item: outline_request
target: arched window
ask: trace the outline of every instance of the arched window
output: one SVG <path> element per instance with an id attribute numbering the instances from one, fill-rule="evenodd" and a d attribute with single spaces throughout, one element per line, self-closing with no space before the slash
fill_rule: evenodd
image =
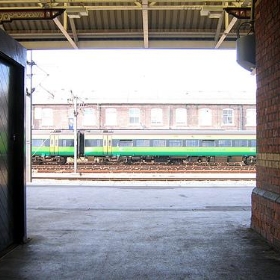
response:
<path id="1" fill-rule="evenodd" d="M 163 120 L 162 119 L 162 109 L 160 108 L 154 108 L 152 109 L 151 110 L 151 124 L 157 125 L 162 124 Z"/>
<path id="2" fill-rule="evenodd" d="M 208 108 L 202 108 L 200 109 L 199 110 L 199 125 L 202 126 L 212 126 L 212 110 Z"/>
<path id="3" fill-rule="evenodd" d="M 256 109 L 247 109 L 246 112 L 246 125 L 249 126 L 256 126 Z"/>
<path id="4" fill-rule="evenodd" d="M 176 108 L 175 115 L 175 119 L 176 125 L 186 125 L 187 123 L 187 112 L 186 108 Z"/>
<path id="5" fill-rule="evenodd" d="M 42 126 L 53 126 L 53 109 L 49 108 L 43 108 L 42 111 Z"/>
<path id="6" fill-rule="evenodd" d="M 91 108 L 84 108 L 83 111 L 83 117 L 82 122 L 84 126 L 92 126 L 96 125 L 96 119 L 95 110 Z"/>
<path id="7" fill-rule="evenodd" d="M 105 121 L 105 125 L 110 125 L 110 126 L 118 124 L 117 123 L 117 112 L 115 108 L 107 108 L 106 110 Z"/>

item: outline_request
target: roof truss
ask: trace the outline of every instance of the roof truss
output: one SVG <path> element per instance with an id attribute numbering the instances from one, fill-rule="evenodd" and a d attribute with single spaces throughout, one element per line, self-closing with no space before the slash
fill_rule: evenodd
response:
<path id="1" fill-rule="evenodd" d="M 0 5 L 0 23 L 2 28 L 12 36 L 28 46 L 47 45 L 51 48 L 51 45 L 77 49 L 87 47 L 100 47 L 100 42 L 107 46 L 113 45 L 112 42 L 119 47 L 140 47 L 144 48 L 165 47 L 203 46 L 216 48 L 220 48 L 227 41 L 228 45 L 232 45 L 236 36 L 234 27 L 239 19 L 229 14 L 224 9 L 235 8 L 233 9 L 247 8 L 246 14 L 251 5 L 251 0 L 239 1 L 197 0 L 196 1 L 184 0 L 179 1 L 171 0 L 142 1 L 130 0 L 28 0 L 23 1 L 13 0 L 1 0 Z M 60 11 L 60 13 L 52 19 L 53 24 L 51 24 L 49 18 L 39 17 L 34 14 L 47 11 Z"/>

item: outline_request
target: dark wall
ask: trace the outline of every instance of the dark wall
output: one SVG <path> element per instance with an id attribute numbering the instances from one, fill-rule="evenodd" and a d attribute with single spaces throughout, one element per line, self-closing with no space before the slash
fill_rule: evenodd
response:
<path id="1" fill-rule="evenodd" d="M 280 248 L 280 108 L 280 10 L 279 0 L 260 0 L 256 2 L 256 22 L 255 26 L 256 38 L 257 88 L 257 186 L 254 190 L 252 196 L 252 227 L 263 236 L 275 247 Z"/>
<path id="2" fill-rule="evenodd" d="M 0 255 L 4 253 L 11 245 L 22 242 L 26 237 L 26 223 L 24 165 L 24 95 L 24 82 L 26 53 L 25 49 L 0 29 Z"/>

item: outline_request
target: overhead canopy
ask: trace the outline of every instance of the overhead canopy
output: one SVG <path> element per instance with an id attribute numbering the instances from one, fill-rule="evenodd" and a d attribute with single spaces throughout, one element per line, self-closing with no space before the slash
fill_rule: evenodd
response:
<path id="1" fill-rule="evenodd" d="M 238 32 L 247 33 L 246 25 L 239 26 L 244 22 L 250 20 L 251 0 L 237 1 L 198 0 L 194 1 L 184 0 L 180 1 L 172 0 L 157 0 L 153 1 L 143 0 L 109 0 L 105 1 L 99 0 L 0 0 L 0 27 L 17 40 L 28 49 L 58 49 L 72 48 L 76 49 L 95 48 L 234 48 Z"/>

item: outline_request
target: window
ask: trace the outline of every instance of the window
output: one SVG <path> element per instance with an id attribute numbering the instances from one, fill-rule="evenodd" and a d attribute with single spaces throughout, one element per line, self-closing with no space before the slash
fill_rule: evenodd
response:
<path id="1" fill-rule="evenodd" d="M 201 108 L 203 109 L 199 109 L 199 125 L 202 126 L 211 126 L 212 124 L 212 113 L 211 109 L 207 108 Z"/>
<path id="2" fill-rule="evenodd" d="M 72 139 L 59 139 L 58 144 L 59 147 L 74 147 L 74 140 Z"/>
<path id="3" fill-rule="evenodd" d="M 153 108 L 151 111 L 151 124 L 162 124 L 162 109 L 158 108 Z"/>
<path id="4" fill-rule="evenodd" d="M 249 146 L 252 147 L 256 147 L 256 140 L 252 140 L 248 141 L 250 142 Z"/>
<path id="5" fill-rule="evenodd" d="M 186 147 L 198 147 L 199 145 L 199 140 L 195 140 L 189 139 L 191 140 L 186 140 Z"/>
<path id="6" fill-rule="evenodd" d="M 183 141 L 181 140 L 176 140 L 178 139 L 174 140 L 169 140 L 169 147 L 182 147 L 183 145 Z"/>
<path id="7" fill-rule="evenodd" d="M 153 140 L 153 147 L 165 147 L 166 145 L 166 141 L 162 139 L 157 139 L 159 140 Z"/>
<path id="8" fill-rule="evenodd" d="M 177 108 L 175 112 L 175 121 L 177 125 L 186 125 L 187 123 L 187 110 L 184 108 Z"/>
<path id="9" fill-rule="evenodd" d="M 96 125 L 96 118 L 94 109 L 90 108 L 85 108 L 83 111 L 83 115 L 82 124 L 85 126 L 92 126 Z"/>
<path id="10" fill-rule="evenodd" d="M 222 118 L 222 124 L 227 125 L 232 125 L 233 123 L 233 109 L 223 109 Z"/>
<path id="11" fill-rule="evenodd" d="M 34 110 L 34 119 L 39 119 L 37 120 L 42 119 L 42 108 L 40 108 L 36 107 Z"/>
<path id="12" fill-rule="evenodd" d="M 227 139 L 223 139 L 221 140 L 217 140 L 217 146 L 222 147 L 231 147 L 232 145 L 232 141 Z"/>
<path id="13" fill-rule="evenodd" d="M 86 139 L 85 142 L 85 147 L 101 147 L 102 145 L 102 140 L 100 139 Z"/>
<path id="14" fill-rule="evenodd" d="M 131 140 L 120 140 L 119 143 L 119 147 L 133 147 L 133 141 Z"/>
<path id="15" fill-rule="evenodd" d="M 68 129 L 69 129 L 73 130 L 74 128 L 74 118 L 68 118 Z"/>
<path id="16" fill-rule="evenodd" d="M 33 139 L 32 142 L 32 146 L 35 147 L 49 147 L 50 145 L 50 140 L 48 139 Z"/>
<path id="17" fill-rule="evenodd" d="M 105 118 L 105 125 L 116 125 L 117 123 L 117 112 L 115 108 L 108 108 L 106 109 Z"/>
<path id="18" fill-rule="evenodd" d="M 232 140 L 232 143 L 234 147 L 246 147 L 248 146 L 248 142 L 247 140 L 239 139 L 237 140 Z"/>
<path id="19" fill-rule="evenodd" d="M 140 140 L 136 140 L 135 146 L 138 147 L 149 147 L 150 145 L 150 140 L 144 139 L 142 140 L 141 138 Z"/>
<path id="20" fill-rule="evenodd" d="M 256 109 L 247 109 L 246 112 L 246 125 L 249 126 L 256 126 Z"/>
<path id="21" fill-rule="evenodd" d="M 202 147 L 214 147 L 215 145 L 215 144 L 214 140 L 202 140 Z"/>
<path id="22" fill-rule="evenodd" d="M 53 110 L 50 108 L 43 108 L 42 111 L 42 126 L 53 126 Z"/>
<path id="23" fill-rule="evenodd" d="M 140 122 L 140 109 L 136 108 L 130 108 L 129 111 L 129 123 L 132 124 L 139 124 Z"/>

